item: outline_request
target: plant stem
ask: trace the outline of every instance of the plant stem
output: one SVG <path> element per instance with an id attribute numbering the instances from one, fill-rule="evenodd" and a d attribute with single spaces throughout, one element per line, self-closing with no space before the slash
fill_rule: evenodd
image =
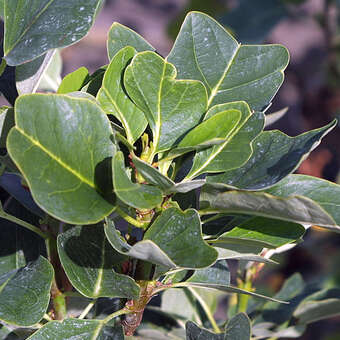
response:
<path id="1" fill-rule="evenodd" d="M 41 237 L 46 240 L 49 239 L 50 235 L 48 233 L 44 232 L 37 227 L 32 225 L 31 224 L 26 222 L 19 219 L 14 216 L 10 215 L 3 211 L 0 211 L 0 218 L 3 218 L 23 227 L 37 234 Z"/>
<path id="2" fill-rule="evenodd" d="M 245 313 L 248 307 L 249 295 L 243 294 L 238 294 L 238 300 L 237 309 L 238 313 L 243 312 Z M 253 290 L 252 289 L 252 280 L 246 274 L 246 281 L 242 284 L 240 285 L 242 289 L 249 291 Z"/>
<path id="3" fill-rule="evenodd" d="M 217 333 L 221 333 L 221 331 L 218 326 L 208 306 L 204 300 L 196 291 L 196 290 L 190 287 L 187 288 L 190 292 L 200 304 L 205 313 L 213 328 L 216 334 Z"/>
<path id="4" fill-rule="evenodd" d="M 86 316 L 88 314 L 95 304 L 97 300 L 93 300 L 95 301 L 91 301 L 79 316 L 78 319 L 84 319 Z"/>
<path id="5" fill-rule="evenodd" d="M 147 223 L 143 223 L 138 221 L 130 216 L 121 209 L 118 206 L 115 211 L 124 219 L 129 223 L 134 226 L 138 228 L 146 229 L 147 225 L 148 225 Z"/>
<path id="6" fill-rule="evenodd" d="M 104 319 L 102 321 L 103 324 L 106 324 L 107 323 L 112 319 L 121 315 L 132 313 L 132 312 L 124 308 L 122 309 L 117 311 L 111 314 Z"/>

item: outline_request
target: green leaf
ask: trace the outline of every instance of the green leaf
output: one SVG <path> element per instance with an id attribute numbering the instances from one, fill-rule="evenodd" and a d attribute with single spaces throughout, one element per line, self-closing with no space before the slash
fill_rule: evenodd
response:
<path id="1" fill-rule="evenodd" d="M 232 319 L 228 321 L 226 328 L 225 336 L 224 340 L 250 340 L 251 332 L 251 323 L 249 317 L 244 313 L 240 313 L 236 315 L 232 318 Z"/>
<path id="2" fill-rule="evenodd" d="M 11 128 L 15 125 L 14 118 L 14 109 L 6 106 L 4 106 L 0 108 L 0 148 L 6 148 L 6 142 L 8 134 Z"/>
<path id="3" fill-rule="evenodd" d="M 69 318 L 61 322 L 55 321 L 49 322 L 27 339 L 28 340 L 44 340 L 48 339 L 59 340 L 112 340 L 124 340 L 124 336 L 122 328 L 120 325 L 113 327 L 107 326 L 100 320 L 85 320 L 73 319 Z"/>
<path id="4" fill-rule="evenodd" d="M 124 157 L 123 153 L 119 151 L 116 154 L 113 160 L 113 180 L 114 190 L 118 197 L 125 203 L 137 209 L 152 209 L 162 203 L 162 192 L 158 188 L 148 185 L 133 183 L 129 177 L 126 170 L 124 163 Z"/>
<path id="5" fill-rule="evenodd" d="M 316 179 L 317 182 L 312 185 L 313 191 L 310 191 L 311 186 L 306 185 L 315 179 L 313 177 L 302 178 L 298 175 L 288 175 L 288 182 L 286 178 L 267 192 L 233 191 L 222 192 L 207 185 L 203 187 L 200 198 L 201 202 L 201 208 L 207 213 L 218 213 L 222 212 L 227 214 L 236 213 L 265 217 L 293 222 L 303 224 L 314 224 L 326 227 L 335 231 L 340 231 L 334 219 L 338 219 L 338 213 L 336 209 L 338 204 L 338 191 L 339 189 L 337 185 L 326 181 Z M 325 201 L 325 196 L 327 199 L 325 203 L 317 202 L 318 199 Z M 318 194 L 319 186 L 322 191 Z M 292 190 L 285 192 L 286 188 Z M 292 186 L 289 186 L 290 179 Z M 292 185 L 297 182 L 296 186 Z M 327 192 L 327 196 L 323 195 Z"/>
<path id="6" fill-rule="evenodd" d="M 250 244 L 243 244 L 246 243 L 241 241 L 237 242 L 227 242 L 227 241 L 220 244 L 215 245 L 215 248 L 218 252 L 218 259 L 240 260 L 241 261 L 251 261 L 255 262 L 272 264 L 276 264 L 276 262 L 270 259 L 268 259 L 258 254 L 262 251 L 263 247 L 254 246 L 253 244 L 249 245 Z"/>
<path id="7" fill-rule="evenodd" d="M 93 298 L 104 297 L 119 297 L 131 299 L 139 298 L 139 287 L 131 277 L 122 274 L 122 264 L 129 258 L 114 251 L 106 239 L 103 227 L 100 223 L 100 225 L 84 226 L 76 226 L 63 233 L 58 236 L 58 251 L 62 265 L 67 275 L 72 284 L 79 292 L 87 297 Z"/>
<path id="8" fill-rule="evenodd" d="M 80 91 L 81 89 L 85 84 L 89 77 L 89 73 L 87 69 L 88 68 L 82 67 L 75 71 L 71 73 L 70 73 L 64 77 L 57 91 L 58 94 L 66 94 L 71 92 Z"/>
<path id="9" fill-rule="evenodd" d="M 157 169 L 153 167 L 149 164 L 143 161 L 137 157 L 133 157 L 133 162 L 137 170 L 143 177 L 148 183 L 158 186 L 165 194 L 176 193 L 186 193 L 202 186 L 205 184 L 205 180 L 196 180 L 176 183 L 167 177 L 160 173 Z"/>
<path id="10" fill-rule="evenodd" d="M 102 86 L 97 95 L 97 99 L 102 108 L 107 114 L 111 114 L 117 118 L 122 124 L 125 130 L 127 138 L 130 144 L 133 144 L 141 135 L 144 131 L 147 125 L 147 121 L 143 113 L 127 96 L 122 83 L 122 75 L 125 69 L 137 52 L 133 47 L 125 47 L 116 54 L 112 59 L 109 66 L 106 71 L 103 79 Z"/>
<path id="11" fill-rule="evenodd" d="M 215 262 L 217 258 L 217 251 L 204 242 L 202 237 L 201 222 L 197 211 L 193 209 L 189 209 L 183 212 L 177 208 L 168 208 L 158 217 L 146 232 L 144 238 L 146 240 L 150 240 L 157 244 L 172 260 L 178 267 L 189 268 L 204 268 L 209 266 Z"/>
<path id="12" fill-rule="evenodd" d="M 49 95 L 35 94 L 22 96 L 16 101 L 15 112 L 16 126 L 10 131 L 7 141 L 8 152 L 24 176 L 31 190 L 33 197 L 39 206 L 51 215 L 59 219 L 72 224 L 88 224 L 95 223 L 111 213 L 114 207 L 103 195 L 110 194 L 110 185 L 111 170 L 107 168 L 111 158 L 115 153 L 115 148 L 110 139 L 113 133 L 108 119 L 104 112 L 91 100 L 83 98 L 75 98 L 64 95 Z"/>
<path id="13" fill-rule="evenodd" d="M 196 325 L 194 322 L 190 321 L 189 320 L 186 324 L 186 340 L 224 340 L 224 334 L 216 334 L 209 331 Z"/>
<path id="14" fill-rule="evenodd" d="M 37 261 L 29 263 L 27 266 L 7 273 L 0 276 L 0 320 L 4 321 L 7 323 L 22 326 L 31 326 L 39 322 L 46 312 L 50 298 L 50 292 L 53 276 L 53 266 L 44 258 L 40 256 Z"/>
<path id="15" fill-rule="evenodd" d="M 229 231 L 219 236 L 215 243 L 218 247 L 219 242 L 237 240 L 254 243 L 254 245 L 259 245 L 268 248 L 277 248 L 283 245 L 291 243 L 301 238 L 305 232 L 305 228 L 298 224 L 286 221 L 282 221 L 278 222 L 277 220 L 260 217 L 255 217 L 250 219 Z"/>
<path id="16" fill-rule="evenodd" d="M 187 152 L 195 150 L 204 149 L 212 146 L 216 144 L 223 144 L 228 137 L 235 129 L 240 121 L 241 116 L 241 112 L 237 110 L 229 110 L 220 112 L 205 120 L 186 134 L 174 150 L 169 153 L 165 158 L 169 159 L 169 156 L 176 157 Z"/>
<path id="17" fill-rule="evenodd" d="M 264 117 L 263 113 L 254 113 L 248 119 L 247 116 L 243 118 L 245 114 L 250 114 L 250 110 L 247 104 L 243 102 L 236 102 L 234 103 L 222 104 L 219 108 L 240 108 L 243 113 L 242 119 L 244 123 L 239 125 L 232 135 L 222 144 L 214 146 L 208 149 L 202 150 L 196 153 L 194 158 L 192 167 L 186 178 L 193 178 L 204 173 L 213 173 L 225 171 L 239 167 L 245 163 L 248 160 L 252 153 L 252 140 L 263 130 L 264 122 Z M 215 110 L 213 107 L 211 110 Z"/>
<path id="18" fill-rule="evenodd" d="M 229 285 L 230 283 L 230 272 L 227 264 L 226 261 L 217 261 L 213 266 L 195 271 L 193 275 L 187 280 L 186 279 L 187 282 L 200 283 L 204 284 L 205 283 L 209 283 L 223 285 Z"/>
<path id="19" fill-rule="evenodd" d="M 129 95 L 139 108 L 143 111 L 153 133 L 153 142 L 154 152 L 161 152 L 171 148 L 188 132 L 200 122 L 207 107 L 207 97 L 205 88 L 201 82 L 193 80 L 176 80 L 176 70 L 174 66 L 163 59 L 154 52 L 146 51 L 138 54 L 134 57 L 131 63 L 126 69 L 124 79 L 124 84 Z"/>
<path id="20" fill-rule="evenodd" d="M 340 288 L 329 288 L 331 289 L 326 289 L 309 296 L 299 304 L 298 308 L 294 312 L 294 317 L 298 319 L 298 324 L 307 324 L 318 321 L 323 319 L 332 317 L 336 316 L 340 314 Z"/>
<path id="21" fill-rule="evenodd" d="M 21 65 L 17 66 L 15 71 L 16 73 L 16 85 L 19 95 L 31 93 L 35 93 L 43 76 L 53 59 L 56 50 L 51 50 L 45 54 L 31 61 Z"/>
<path id="22" fill-rule="evenodd" d="M 107 45 L 108 55 L 110 60 L 123 48 L 127 46 L 133 47 L 137 52 L 148 51 L 155 51 L 155 49 L 141 36 L 129 28 L 116 22 L 114 22 L 111 27 L 108 34 L 108 38 Z"/>
<path id="23" fill-rule="evenodd" d="M 64 0 L 59 1 L 53 0 L 33 0 L 29 2 L 18 0 L 5 0 L 5 26 L 4 49 L 5 58 L 8 64 L 12 66 L 22 64 L 35 58 L 42 55 L 49 50 L 55 48 L 64 47 L 72 44 L 84 37 L 91 27 L 95 13 L 99 0 L 89 0 L 85 4 L 83 0 L 75 0 L 71 2 Z"/>
<path id="24" fill-rule="evenodd" d="M 277 130 L 273 131 L 264 131 L 253 141 L 253 153 L 250 159 L 241 167 L 216 176 L 211 176 L 207 178 L 208 183 L 217 183 L 223 186 L 245 190 L 261 190 L 272 186 L 291 173 L 294 172 L 301 163 L 320 143 L 322 138 L 332 130 L 337 125 L 337 121 L 335 120 L 324 127 L 307 132 L 295 137 L 290 137 Z"/>
<path id="25" fill-rule="evenodd" d="M 196 12 L 191 12 L 187 16 L 167 60 L 176 66 L 179 79 L 194 79 L 202 81 L 208 90 L 208 107 L 217 104 L 240 100 L 245 100 L 253 110 L 260 110 L 269 104 L 283 82 L 283 71 L 287 66 L 289 58 L 288 51 L 281 45 L 247 45 L 241 46 L 223 27 L 210 17 L 202 13 Z"/>

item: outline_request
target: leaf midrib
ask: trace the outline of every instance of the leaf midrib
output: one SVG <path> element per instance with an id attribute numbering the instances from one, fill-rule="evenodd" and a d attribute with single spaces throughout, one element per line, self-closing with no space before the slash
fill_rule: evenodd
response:
<path id="1" fill-rule="evenodd" d="M 72 168 L 63 161 L 58 157 L 47 149 L 40 143 L 31 136 L 29 135 L 23 130 L 17 126 L 15 126 L 15 129 L 31 142 L 32 144 L 36 146 L 40 149 L 56 162 L 76 177 L 82 182 L 94 189 L 97 190 L 95 184 L 86 178 L 81 174 L 77 171 Z"/>
<path id="2" fill-rule="evenodd" d="M 55 0 L 50 0 L 40 12 L 39 14 L 35 16 L 31 22 L 18 38 L 12 45 L 12 46 L 5 50 L 5 55 L 9 55 L 7 54 L 12 51 L 15 47 L 26 34 L 31 28 L 33 25 L 44 12 L 46 12 L 46 11 L 54 1 Z"/>

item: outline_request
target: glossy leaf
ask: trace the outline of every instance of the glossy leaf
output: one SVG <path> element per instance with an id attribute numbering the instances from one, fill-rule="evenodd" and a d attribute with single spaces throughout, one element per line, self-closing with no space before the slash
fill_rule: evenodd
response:
<path id="1" fill-rule="evenodd" d="M 307 132 L 295 137 L 290 137 L 277 130 L 273 131 L 264 131 L 254 140 L 253 147 L 253 153 L 250 159 L 241 167 L 224 173 L 220 175 L 208 177 L 207 181 L 210 183 L 219 183 L 224 184 L 228 187 L 237 188 L 244 190 L 261 190 L 272 186 L 291 173 L 294 172 L 301 163 L 309 154 L 313 150 L 320 144 L 322 138 L 332 130 L 338 122 L 334 121 L 324 127 Z"/>
<path id="2" fill-rule="evenodd" d="M 251 323 L 249 317 L 244 313 L 239 313 L 229 320 L 226 327 L 225 336 L 224 340 L 250 340 L 251 332 Z"/>
<path id="3" fill-rule="evenodd" d="M 102 86 L 97 95 L 97 99 L 102 108 L 107 114 L 111 114 L 117 118 L 122 124 L 124 128 L 128 142 L 132 144 L 139 138 L 144 131 L 147 125 L 147 121 L 143 113 L 127 96 L 122 83 L 122 74 L 129 63 L 136 53 L 135 49 L 131 47 L 125 47 L 116 54 L 112 59 L 104 75 Z"/>
<path id="4" fill-rule="evenodd" d="M 137 52 L 148 51 L 155 51 L 155 49 L 141 36 L 129 28 L 119 23 L 114 22 L 111 27 L 108 34 L 108 38 L 107 45 L 108 54 L 110 61 L 123 47 L 130 46 L 134 48 Z"/>
<path id="5" fill-rule="evenodd" d="M 123 153 L 119 151 L 116 154 L 113 160 L 113 180 L 114 190 L 118 197 L 125 203 L 129 205 L 138 209 L 151 209 L 162 203 L 162 192 L 156 187 L 148 185 L 133 183 L 129 177 L 125 168 L 124 161 L 124 157 Z"/>
<path id="6" fill-rule="evenodd" d="M 102 225 L 93 225 L 91 226 L 76 226 L 63 233 L 58 236 L 58 251 L 62 265 L 69 279 L 74 287 L 82 294 L 90 298 L 107 297 L 137 298 L 139 294 L 139 287 L 131 277 L 122 274 L 122 264 L 129 258 L 114 251 L 106 239 Z"/>
<path id="7" fill-rule="evenodd" d="M 5 0 L 5 29 L 4 48 L 5 58 L 8 64 L 12 66 L 22 64 L 39 56 L 51 49 L 70 45 L 81 39 L 88 31 L 91 27 L 96 10 L 100 0 L 88 0 L 85 5 L 83 0 L 75 0 L 71 2 L 64 0 L 59 1 L 53 0 L 32 0 L 29 4 L 20 0 Z M 41 32 L 44 32 L 43 37 Z"/>
<path id="8" fill-rule="evenodd" d="M 202 238 L 201 224 L 199 216 L 196 210 L 190 209 L 183 212 L 177 208 L 168 208 L 157 218 L 145 234 L 144 239 L 153 241 L 169 256 L 178 267 L 189 268 L 204 268 L 209 266 L 215 262 L 217 258 L 217 254 L 216 250 L 209 246 Z"/>
<path id="9" fill-rule="evenodd" d="M 100 320 L 85 320 L 73 319 L 66 319 L 61 322 L 55 321 L 49 322 L 27 339 L 30 340 L 45 340 L 49 339 L 58 340 L 79 340 L 77 339 L 86 340 L 124 340 L 124 337 L 122 327 L 118 325 L 114 327 L 107 326 Z"/>
<path id="10" fill-rule="evenodd" d="M 249 117 L 243 125 L 237 126 L 240 128 L 222 144 L 197 152 L 194 158 L 192 167 L 186 178 L 193 178 L 204 173 L 213 173 L 225 171 L 239 167 L 245 163 L 248 160 L 252 153 L 252 142 L 257 135 L 262 131 L 264 124 L 264 117 L 263 113 L 255 113 Z M 249 107 L 244 103 L 240 102 L 221 105 L 223 107 L 241 107 L 243 112 L 250 112 Z"/>
<path id="11" fill-rule="evenodd" d="M 74 224 L 87 224 L 94 223 L 102 219 L 113 211 L 113 205 L 102 196 L 110 191 L 108 187 L 110 172 L 108 168 L 109 159 L 115 154 L 115 148 L 110 139 L 113 132 L 106 115 L 92 100 L 61 95 L 48 95 L 36 94 L 23 96 L 16 101 L 15 112 L 16 126 L 10 131 L 7 142 L 8 152 L 24 176 L 31 190 L 33 197 L 39 206 L 53 216 L 66 222 Z M 103 189 L 102 182 L 106 185 Z"/>
<path id="12" fill-rule="evenodd" d="M 250 245 L 244 245 L 244 242 L 224 242 L 220 244 L 215 245 L 215 248 L 218 252 L 218 259 L 236 260 L 245 261 L 250 261 L 262 263 L 272 264 L 276 264 L 276 262 L 270 259 L 268 259 L 260 255 L 258 255 L 263 248 L 254 247 L 254 245 L 248 246 Z"/>
<path id="13" fill-rule="evenodd" d="M 211 332 L 196 325 L 194 322 L 188 321 L 186 324 L 186 340 L 223 340 L 225 339 L 224 334 L 216 334 Z"/>
<path id="14" fill-rule="evenodd" d="M 294 312 L 294 317 L 298 319 L 298 323 L 303 324 L 309 324 L 309 323 L 336 316 L 340 314 L 340 289 L 336 288 L 329 288 L 309 296 L 304 300 L 302 302 Z"/>
<path id="15" fill-rule="evenodd" d="M 200 122 L 206 110 L 207 104 L 207 100 L 206 91 L 202 83 L 194 80 L 176 80 L 176 70 L 174 66 L 163 59 L 154 52 L 146 51 L 138 54 L 134 57 L 131 63 L 126 69 L 124 79 L 124 84 L 129 95 L 139 108 L 143 111 L 153 133 L 153 145 L 155 152 L 159 152 L 167 150 L 171 148 L 188 132 Z"/>
<path id="16" fill-rule="evenodd" d="M 208 106 L 239 100 L 245 100 L 253 110 L 259 110 L 268 105 L 283 81 L 283 71 L 287 66 L 289 57 L 286 49 L 279 45 L 247 45 L 241 46 L 223 27 L 210 17 L 202 13 L 192 12 L 187 15 L 179 34 L 167 60 L 175 65 L 178 71 L 178 77 L 182 79 L 197 79 L 204 83 L 208 91 Z"/>
<path id="17" fill-rule="evenodd" d="M 29 263 L 27 266 L 7 273 L 0 276 L 0 320 L 4 321 L 7 323 L 22 326 L 30 326 L 39 322 L 46 312 L 50 297 L 50 292 L 53 276 L 53 266 L 44 258 L 40 256 L 37 261 Z"/>
<path id="18" fill-rule="evenodd" d="M 19 95 L 33 93 L 35 93 L 43 76 L 53 59 L 56 50 L 51 50 L 45 54 L 31 61 L 16 67 L 16 85 Z"/>
<path id="19" fill-rule="evenodd" d="M 169 153 L 174 157 L 173 154 L 177 156 L 190 151 L 204 149 L 210 146 L 222 144 L 235 129 L 237 126 L 241 118 L 241 112 L 237 110 L 229 110 L 220 112 L 207 119 L 190 131 L 184 137 L 176 147 L 174 151 Z M 168 154 L 166 158 L 170 158 Z"/>
<path id="20" fill-rule="evenodd" d="M 315 224 L 329 228 L 338 232 L 339 228 L 333 218 L 326 212 L 325 207 L 337 216 L 336 207 L 336 203 L 330 201 L 330 196 L 335 198 L 335 202 L 338 200 L 336 196 L 337 186 L 333 184 L 336 189 L 333 195 L 329 195 L 329 188 L 333 187 L 331 183 L 321 180 L 321 187 L 327 188 L 328 196 L 328 202 L 332 202 L 331 204 L 325 203 L 323 207 L 309 197 L 303 197 L 304 191 L 299 185 L 300 192 L 291 193 L 287 195 L 283 194 L 285 185 L 279 184 L 270 192 L 231 191 L 221 192 L 211 187 L 205 186 L 201 193 L 201 208 L 206 208 L 206 212 L 213 213 L 223 212 L 228 214 L 233 213 L 238 213 L 283 220 L 303 224 Z M 296 175 L 290 175 L 288 179 L 293 176 L 292 183 Z M 282 194 L 278 195 L 281 189 Z M 315 189 L 313 185 L 313 194 Z"/>
<path id="21" fill-rule="evenodd" d="M 174 193 L 186 193 L 202 186 L 205 184 L 205 180 L 196 180 L 176 183 L 167 177 L 162 174 L 156 169 L 149 164 L 136 157 L 133 157 L 133 162 L 136 167 L 137 171 L 143 176 L 148 183 L 158 186 L 165 194 Z"/>
<path id="22" fill-rule="evenodd" d="M 285 221 L 278 221 L 274 219 L 270 219 L 261 217 L 255 217 L 250 219 L 229 231 L 219 236 L 215 244 L 218 245 L 220 241 L 237 240 L 248 242 L 252 242 L 267 248 L 277 248 L 283 245 L 291 243 L 301 238 L 305 232 L 305 228 L 298 224 Z"/>
<path id="23" fill-rule="evenodd" d="M 71 92 L 80 91 L 86 82 L 89 78 L 89 73 L 87 69 L 88 68 L 82 67 L 65 76 L 62 81 L 57 91 L 57 93 L 62 94 L 66 94 Z"/>

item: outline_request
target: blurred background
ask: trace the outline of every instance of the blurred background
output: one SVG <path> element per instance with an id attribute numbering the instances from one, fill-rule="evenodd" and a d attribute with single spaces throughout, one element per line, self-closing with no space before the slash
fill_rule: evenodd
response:
<path id="1" fill-rule="evenodd" d="M 197 10 L 209 14 L 221 23 L 242 43 L 277 43 L 285 45 L 290 50 L 291 60 L 285 73 L 286 79 L 268 112 L 274 112 L 288 106 L 288 112 L 270 128 L 277 128 L 289 135 L 294 136 L 305 131 L 325 125 L 335 117 L 340 116 L 340 0 L 107 0 L 93 27 L 88 35 L 78 43 L 63 50 L 63 75 L 73 71 L 82 66 L 86 66 L 91 72 L 108 63 L 106 48 L 107 33 L 112 23 L 116 21 L 129 27 L 138 32 L 156 48 L 159 54 L 166 56 L 170 50 L 181 23 L 189 10 Z M 305 242 L 277 258 L 280 266 L 269 266 L 263 270 L 255 285 L 261 290 L 272 294 L 280 288 L 284 279 L 299 271 L 307 282 L 322 281 L 329 287 L 340 286 L 340 235 L 310 228 L 305 237 Z M 340 182 L 339 170 L 340 166 L 340 129 L 336 128 L 322 143 L 299 168 L 298 172 Z M 334 318 L 312 324 L 301 339 L 314 340 L 340 340 L 340 317 Z M 224 305 L 221 305 L 217 313 L 223 313 Z"/>

